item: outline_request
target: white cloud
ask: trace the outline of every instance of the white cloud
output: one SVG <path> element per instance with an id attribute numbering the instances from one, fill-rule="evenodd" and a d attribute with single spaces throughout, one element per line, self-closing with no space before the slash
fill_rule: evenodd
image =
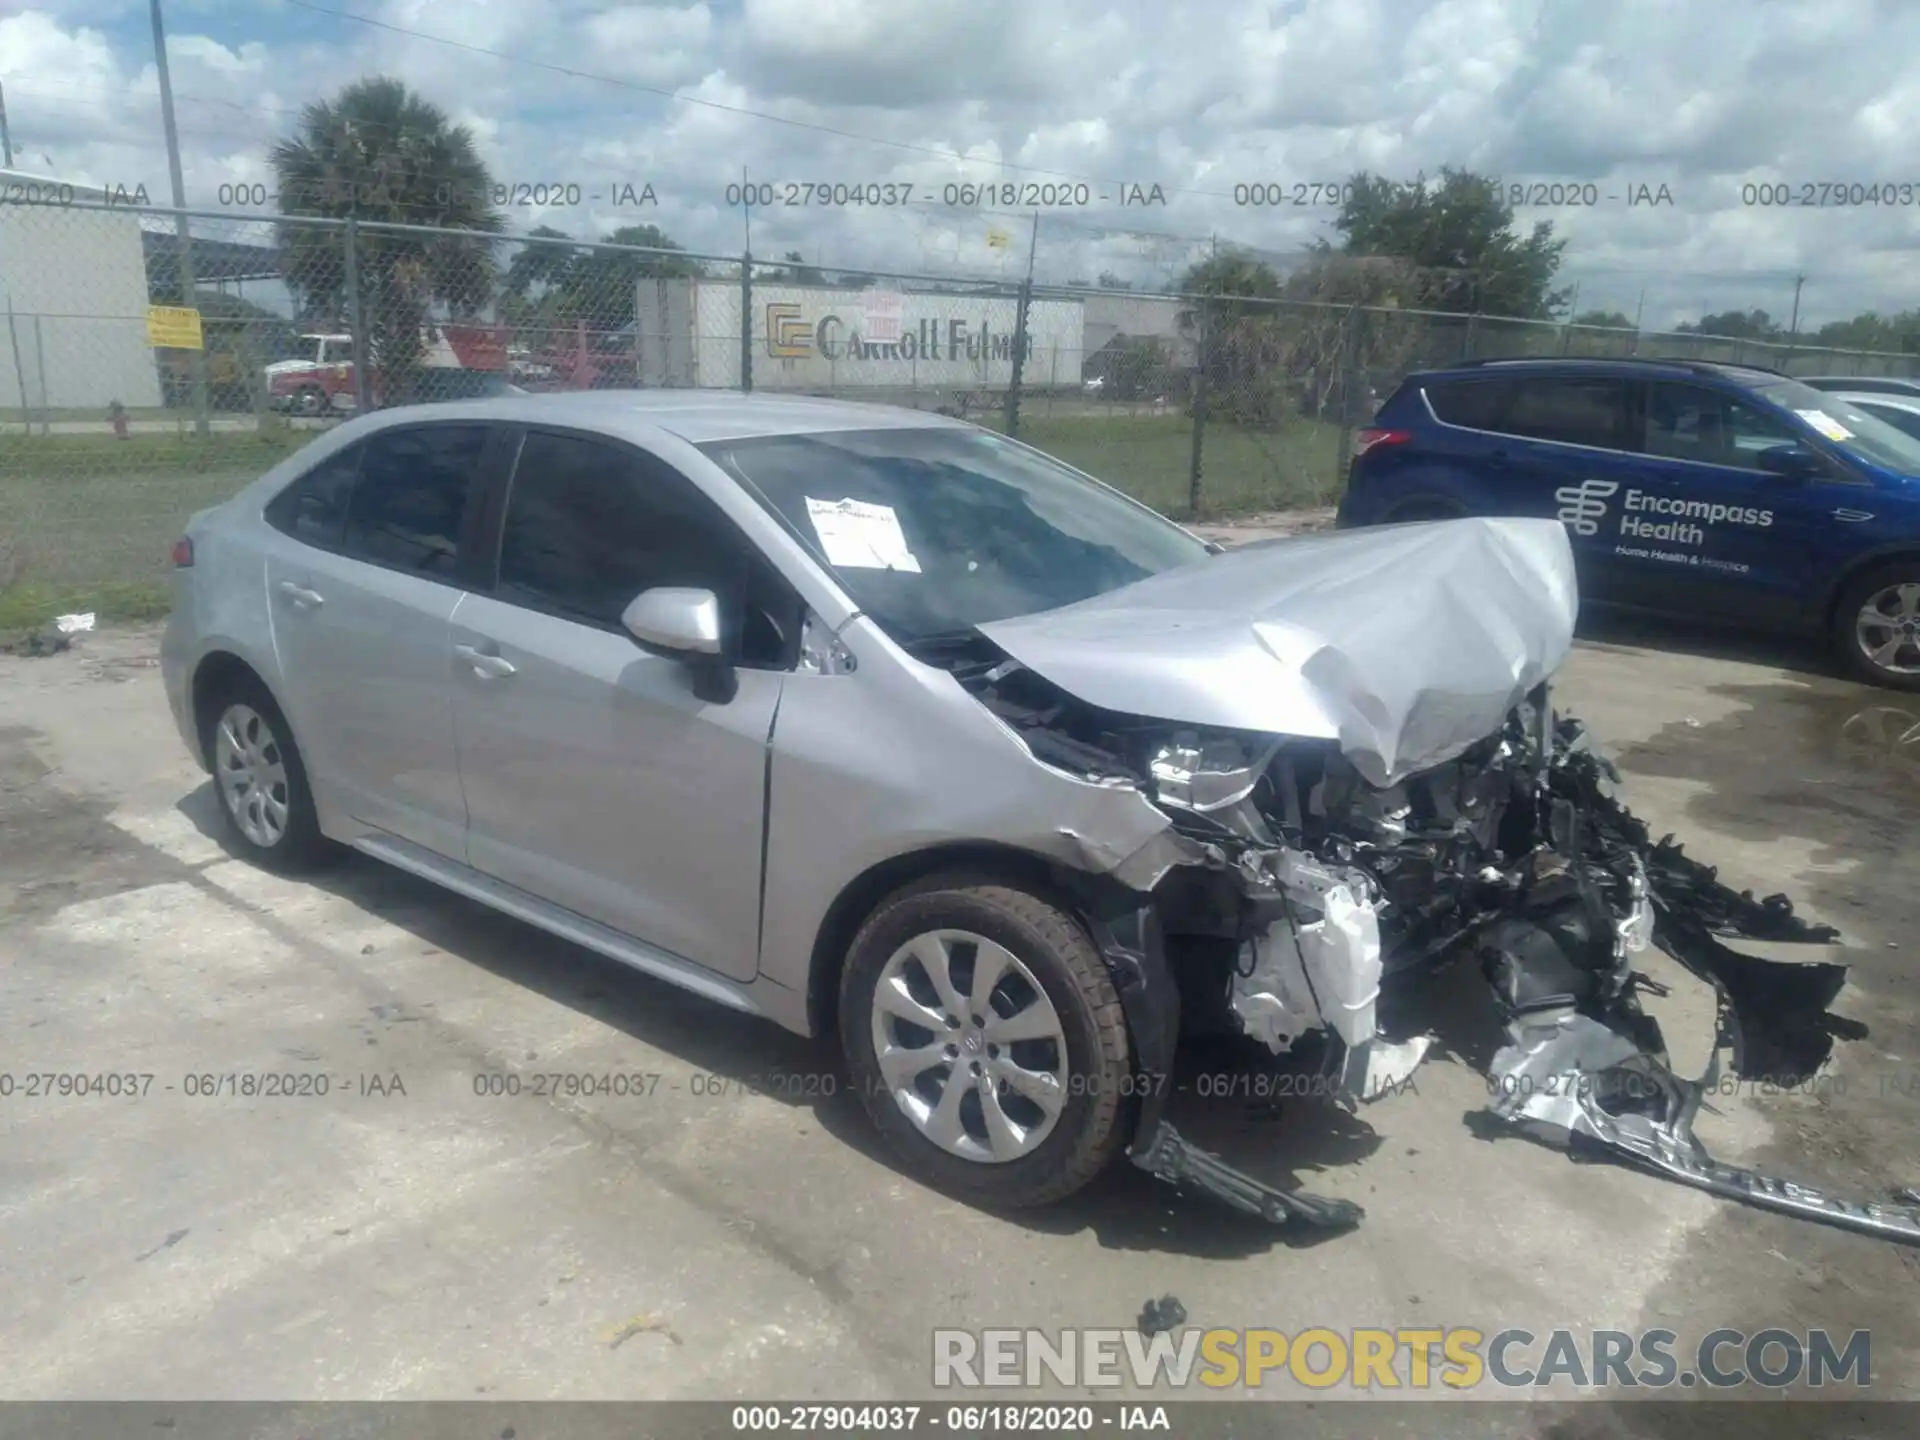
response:
<path id="1" fill-rule="evenodd" d="M 1604 194 L 1667 184 L 1673 206 L 1521 210 L 1571 238 L 1566 278 L 1581 281 L 1581 304 L 1634 311 L 1644 288 L 1649 323 L 1738 305 L 1785 313 L 1799 272 L 1806 321 L 1909 306 L 1920 203 L 1870 208 L 1749 205 L 1757 182 L 1920 182 L 1910 158 L 1920 102 L 1910 63 L 1920 48 L 1920 6 L 1869 0 L 1617 0 L 1605 6 L 1530 0 L 1176 0 L 760 0 L 601 4 L 583 0 L 381 0 L 358 8 L 389 25 L 461 43 L 450 45 L 280 7 L 180 3 L 170 9 L 173 78 L 190 200 L 212 206 L 221 184 L 268 179 L 267 148 L 296 124 L 300 107 L 369 72 L 399 75 L 472 129 L 497 180 L 579 184 L 581 207 L 514 212 L 512 220 L 604 235 L 620 225 L 652 221 L 695 250 L 737 251 L 742 219 L 723 200 L 743 170 L 758 180 L 907 183 L 936 199 L 949 181 L 1058 178 L 1008 167 L 1167 187 L 1166 209 L 1077 211 L 1042 220 L 1039 268 L 1050 279 L 1086 278 L 1102 269 L 1166 279 L 1214 236 L 1286 254 L 1327 233 L 1330 208 L 1236 206 L 1234 184 L 1335 182 L 1358 169 L 1404 178 L 1452 164 L 1520 180 L 1592 182 Z M 0 69 L 21 166 L 78 180 L 166 188 L 148 32 L 102 0 L 46 0 L 0 21 Z M 988 218 L 919 205 L 885 210 L 775 207 L 753 214 L 755 254 L 798 249 L 814 262 L 876 268 L 1003 264 L 981 248 Z M 615 186 L 652 183 L 658 210 L 614 209 Z M 811 130 L 687 102 L 694 99 L 806 121 Z"/>

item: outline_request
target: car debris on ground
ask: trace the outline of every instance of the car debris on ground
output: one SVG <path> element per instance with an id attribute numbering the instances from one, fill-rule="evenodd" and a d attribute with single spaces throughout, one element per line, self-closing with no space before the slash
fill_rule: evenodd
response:
<path id="1" fill-rule="evenodd" d="M 1285 572 L 1258 563 L 1259 544 L 1223 555 L 1202 579 L 1163 577 L 1047 615 L 981 626 L 995 650 L 954 674 L 1047 764 L 1098 782 L 1141 787 L 1172 821 L 1167 832 L 1106 868 L 1154 903 L 1095 927 L 1148 1073 L 1170 1074 L 1183 1010 L 1226 1010 L 1230 1024 L 1282 1057 L 1309 1036 L 1335 1043 L 1339 1094 L 1353 1108 L 1392 1092 L 1424 1059 L 1431 1037 L 1383 1033 L 1380 1004 L 1417 975 L 1463 959 L 1477 964 L 1506 1037 L 1487 1074 L 1494 1116 L 1583 1156 L 1604 1155 L 1729 1198 L 1903 1241 L 1920 1241 L 1920 1206 L 1861 1202 L 1713 1161 L 1692 1131 L 1702 1097 L 1721 1074 L 1793 1086 L 1826 1064 L 1836 1038 L 1866 1033 L 1829 1010 L 1846 983 L 1842 964 L 1757 958 L 1728 942 L 1832 946 L 1839 933 L 1798 917 L 1789 898 L 1735 892 L 1669 837 L 1656 842 L 1617 797 L 1619 776 L 1575 719 L 1554 713 L 1548 682 L 1569 645 L 1577 601 L 1563 536 L 1509 520 L 1371 532 L 1378 550 L 1332 535 L 1289 540 Z M 1166 1120 L 1165 1086 L 1149 1088 L 1129 1153 L 1137 1166 L 1268 1220 L 1348 1227 L 1364 1216 L 1354 1202 L 1266 1185 L 1191 1144 Z M 1707 1074 L 1693 1081 L 1674 1074 L 1658 1023 L 1639 1000 L 1659 988 L 1635 963 L 1652 945 L 1713 988 L 1719 1043 Z M 1353 620 L 1363 592 L 1388 571 L 1407 602 L 1425 605 L 1433 651 L 1413 654 L 1399 613 L 1370 628 Z"/>

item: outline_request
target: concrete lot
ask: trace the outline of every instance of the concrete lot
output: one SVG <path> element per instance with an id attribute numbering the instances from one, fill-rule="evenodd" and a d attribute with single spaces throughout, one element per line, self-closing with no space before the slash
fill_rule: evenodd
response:
<path id="1" fill-rule="evenodd" d="M 1362 1201 L 1365 1225 L 1331 1239 L 1264 1228 L 1124 1169 L 1059 1209 L 1014 1220 L 976 1212 L 927 1191 L 892 1168 L 827 1054 L 360 858 L 313 885 L 287 883 L 230 858 L 213 839 L 212 796 L 164 713 L 153 630 L 85 635 L 72 653 L 38 660 L 0 656 L 0 1016 L 15 1093 L 0 1100 L 0 1250 L 10 1303 L 0 1311 L 0 1398 L 467 1399 L 918 1396 L 927 1392 L 933 1326 L 1129 1326 L 1148 1296 L 1179 1295 L 1197 1326 L 1669 1326 L 1689 1342 L 1715 1327 L 1872 1330 L 1874 1396 L 1920 1397 L 1920 1251 L 1746 1210 L 1637 1173 L 1583 1165 L 1517 1137 L 1479 1138 L 1485 1082 L 1462 1061 L 1490 1039 L 1473 974 L 1435 985 L 1444 1044 L 1406 1092 L 1351 1117 L 1325 1107 L 1202 1097 L 1204 1059 L 1178 1102 L 1183 1126 L 1252 1170 Z M 1784 889 L 1845 933 L 1856 984 L 1842 1003 L 1872 1034 L 1839 1046 L 1830 1085 L 1791 1095 L 1732 1097 L 1701 1131 L 1724 1157 L 1859 1196 L 1920 1182 L 1920 1029 L 1912 984 L 1920 939 L 1920 729 L 1920 703 L 1807 673 L 1799 657 L 1708 638 L 1614 630 L 1581 645 L 1560 691 L 1625 765 L 1636 809 L 1758 894 Z M 558 1072 L 658 1076 L 643 1096 L 486 1097 L 486 1078 Z M 141 1098 L 26 1098 L 18 1086 L 32 1072 L 152 1074 Z M 327 1097 L 193 1096 L 194 1078 L 250 1071 L 331 1076 Z M 1541 1434 L 1527 1404 L 1487 1413 L 1406 1412 L 1408 1433 Z M 1372 1433 L 1403 1422 L 1328 1403 L 1300 1422 L 1313 1433 Z M 1683 989 L 1673 1003 L 1675 1051 L 1703 1041 L 1707 1009 Z"/>

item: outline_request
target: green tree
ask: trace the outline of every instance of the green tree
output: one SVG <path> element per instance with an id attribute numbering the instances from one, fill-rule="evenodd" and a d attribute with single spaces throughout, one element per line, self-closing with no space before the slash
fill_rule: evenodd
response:
<path id="1" fill-rule="evenodd" d="M 1864 312 L 1849 319 L 1827 323 L 1808 337 L 1810 342 L 1834 348 L 1896 353 L 1920 353 L 1920 310 L 1909 310 L 1887 315 L 1872 311 Z"/>
<path id="2" fill-rule="evenodd" d="M 306 106 L 294 133 L 271 150 L 283 222 L 278 226 L 282 276 L 309 319 L 341 316 L 345 308 L 346 262 L 344 231 L 300 224 L 298 216 L 435 226 L 458 233 L 431 235 L 361 230 L 354 245 L 361 311 L 367 319 L 368 344 L 388 401 L 409 396 L 418 384 L 424 326 L 437 302 L 455 318 L 471 318 L 491 302 L 495 284 L 492 237 L 505 227 L 492 202 L 492 180 L 470 132 L 396 78 L 374 77 L 350 83 L 335 98 Z"/>
<path id="3" fill-rule="evenodd" d="M 509 263 L 503 281 L 503 290 L 512 296 L 525 297 L 535 289 L 549 291 L 563 284 L 579 254 L 578 248 L 570 243 L 524 243 Z M 572 237 L 557 228 L 541 225 L 527 231 L 527 241 L 571 242 Z"/>
<path id="4" fill-rule="evenodd" d="M 1566 293 L 1552 288 L 1568 242 L 1554 238 L 1551 222 L 1537 222 L 1525 235 L 1515 230 L 1513 208 L 1502 198 L 1497 181 L 1447 166 L 1433 185 L 1423 176 L 1411 182 L 1397 182 L 1363 172 L 1354 175 L 1333 227 L 1340 237 L 1339 253 L 1351 256 L 1392 257 L 1422 270 L 1425 309 L 1548 320 L 1564 306 Z"/>
<path id="5" fill-rule="evenodd" d="M 1283 287 L 1277 272 L 1265 262 L 1243 253 L 1228 252 L 1215 254 L 1191 266 L 1176 283 L 1180 294 L 1215 298 L 1223 302 L 1209 306 L 1209 314 L 1215 317 L 1271 313 L 1271 305 L 1232 303 L 1241 297 L 1255 301 L 1273 301 L 1281 297 Z"/>
<path id="6" fill-rule="evenodd" d="M 1785 330 L 1763 308 L 1747 311 L 1728 311 L 1705 315 L 1697 322 L 1681 322 L 1675 326 L 1675 333 L 1694 334 L 1711 337 L 1773 342 L 1785 339 Z"/>
<path id="7" fill-rule="evenodd" d="M 1279 423 L 1286 409 L 1290 336 L 1278 304 L 1284 287 L 1277 272 L 1265 262 L 1241 252 L 1218 252 L 1190 267 L 1177 282 L 1178 291 L 1191 298 L 1177 320 L 1181 329 L 1196 345 L 1196 363 L 1206 376 L 1212 407 L 1221 417 L 1261 428 Z"/>
<path id="8" fill-rule="evenodd" d="M 631 247 L 670 253 L 652 254 L 593 246 L 583 247 L 561 284 L 563 314 L 566 319 L 581 319 L 596 330 L 612 330 L 634 323 L 639 281 L 648 278 L 692 278 L 703 274 L 701 264 L 680 252 L 684 249 L 653 224 L 623 227 L 607 237 L 605 245 Z"/>
<path id="9" fill-rule="evenodd" d="M 1123 279 L 1111 270 L 1103 270 L 1098 275 L 1096 281 L 1098 288 L 1106 290 L 1127 291 L 1133 288 L 1132 283 Z"/>
<path id="10" fill-rule="evenodd" d="M 1830 322 L 1806 337 L 1809 344 L 1828 348 L 1891 353 L 1920 353 L 1920 310 L 1909 310 L 1885 316 L 1873 311 L 1864 312 L 1846 320 Z"/>
<path id="11" fill-rule="evenodd" d="M 1602 328 L 1633 329 L 1635 323 L 1620 311 L 1593 309 L 1572 316 L 1570 323 L 1575 326 Z"/>
<path id="12" fill-rule="evenodd" d="M 827 284 L 825 272 L 806 264 L 800 251 L 788 251 L 783 256 L 784 266 L 774 268 L 759 278 L 764 283 L 808 285 L 816 286 Z"/>

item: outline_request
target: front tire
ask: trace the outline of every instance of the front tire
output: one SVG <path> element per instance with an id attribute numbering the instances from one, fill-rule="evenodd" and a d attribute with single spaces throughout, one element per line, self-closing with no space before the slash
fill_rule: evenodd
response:
<path id="1" fill-rule="evenodd" d="M 311 869 L 326 858 L 332 849 L 321 833 L 304 763 L 287 722 L 263 683 L 251 675 L 242 675 L 223 686 L 204 708 L 202 737 L 226 837 L 236 851 L 265 868 L 290 873 Z"/>
<path id="2" fill-rule="evenodd" d="M 1402 523 L 1425 522 L 1463 518 L 1465 510 L 1452 501 L 1436 498 L 1418 498 L 1404 502 L 1390 512 L 1386 518 L 1386 523 Z"/>
<path id="3" fill-rule="evenodd" d="M 1843 662 L 1856 677 L 1876 686 L 1907 691 L 1920 691 L 1920 557 L 1895 561 L 1871 569 L 1849 585 L 1839 599 L 1834 613 L 1832 641 Z"/>
<path id="4" fill-rule="evenodd" d="M 1034 893 L 977 875 L 948 874 L 917 882 L 885 900 L 861 928 L 849 951 L 840 989 L 839 1025 L 849 1073 L 872 1119 L 910 1170 L 940 1188 L 976 1203 L 1008 1209 L 1047 1205 L 1080 1190 L 1116 1157 L 1127 1141 L 1131 1058 L 1127 1026 L 1110 975 L 1084 927 L 1055 903 Z"/>

